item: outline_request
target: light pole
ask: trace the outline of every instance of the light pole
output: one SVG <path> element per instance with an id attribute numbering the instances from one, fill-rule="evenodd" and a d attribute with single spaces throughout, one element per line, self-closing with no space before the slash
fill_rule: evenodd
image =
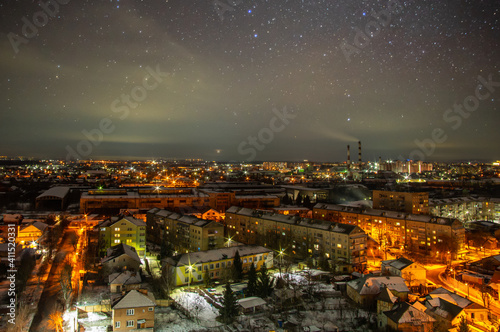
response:
<path id="1" fill-rule="evenodd" d="M 282 260 L 285 250 L 284 249 L 280 249 L 278 256 L 279 258 L 280 256 L 279 267 L 280 279 L 282 276 L 281 270 Z"/>
<path id="2" fill-rule="evenodd" d="M 466 283 L 467 289 L 467 299 L 469 299 L 469 287 L 468 283 Z"/>
<path id="3" fill-rule="evenodd" d="M 191 280 L 192 272 L 193 267 L 190 264 L 188 267 L 188 288 L 189 290 Z"/>

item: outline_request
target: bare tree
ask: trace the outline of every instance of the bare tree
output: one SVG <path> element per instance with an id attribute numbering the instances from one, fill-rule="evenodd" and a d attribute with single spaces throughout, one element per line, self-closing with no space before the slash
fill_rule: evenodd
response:
<path id="1" fill-rule="evenodd" d="M 61 290 L 65 305 L 69 302 L 70 297 L 73 290 L 72 281 L 72 275 L 73 267 L 70 262 L 67 261 L 63 264 L 59 282 L 60 282 Z"/>

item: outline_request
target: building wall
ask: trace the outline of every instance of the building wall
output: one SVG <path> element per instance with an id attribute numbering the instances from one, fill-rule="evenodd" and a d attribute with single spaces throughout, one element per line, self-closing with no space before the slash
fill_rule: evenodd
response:
<path id="1" fill-rule="evenodd" d="M 139 256 L 141 257 L 145 255 L 146 247 L 146 224 L 139 226 L 125 219 L 123 219 L 116 222 L 112 225 L 108 227 L 100 227 L 99 231 L 101 240 L 105 244 L 101 248 L 104 250 L 120 243 L 124 243 L 135 248 Z"/>
<path id="2" fill-rule="evenodd" d="M 263 218 L 258 215 L 252 216 L 226 212 L 225 222 L 228 229 L 228 235 L 233 237 L 237 241 L 248 244 L 256 244 L 272 248 L 278 250 L 282 248 L 286 248 L 291 251 L 294 255 L 307 257 L 323 255 L 330 259 L 339 260 L 344 260 L 348 263 L 362 265 L 366 264 L 367 235 L 360 229 L 348 234 L 310 227 L 303 224 L 299 225 L 272 220 Z"/>
<path id="3" fill-rule="evenodd" d="M 154 329 L 154 320 L 155 314 L 154 307 L 136 307 L 129 309 L 134 309 L 134 315 L 127 315 L 127 309 L 113 309 L 112 313 L 113 331 L 128 331 L 133 330 L 138 328 L 137 321 L 142 319 L 146 320 L 145 324 L 140 328 L 147 328 Z M 134 322 L 133 326 L 127 328 L 127 321 L 131 321 L 132 319 Z M 118 320 L 120 323 L 120 328 L 116 328 L 116 323 Z"/>
<path id="4" fill-rule="evenodd" d="M 103 269 L 105 273 L 109 273 L 114 270 L 128 270 L 139 271 L 140 265 L 141 264 L 127 255 L 121 255 L 121 256 L 105 263 L 103 263 Z"/>
<path id="5" fill-rule="evenodd" d="M 224 272 L 230 271 L 234 260 L 232 257 L 227 259 L 219 260 L 194 264 L 191 270 L 186 266 L 168 267 L 168 269 L 173 270 L 175 286 L 181 286 L 198 283 L 203 281 L 204 275 L 205 273 L 209 273 L 211 278 L 215 280 L 222 278 Z M 273 252 L 264 253 L 240 256 L 244 271 L 249 271 L 252 262 L 258 272 L 261 269 L 264 263 L 268 269 L 273 267 Z"/>
<path id="6" fill-rule="evenodd" d="M 415 214 L 429 214 L 429 198 L 428 193 L 415 193 L 403 192 L 383 191 L 373 190 L 373 209 L 379 209 L 404 212 Z"/>

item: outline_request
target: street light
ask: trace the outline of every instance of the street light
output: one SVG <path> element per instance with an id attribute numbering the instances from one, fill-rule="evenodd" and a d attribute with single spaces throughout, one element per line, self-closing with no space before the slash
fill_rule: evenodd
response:
<path id="1" fill-rule="evenodd" d="M 188 274 L 188 289 L 190 286 L 191 278 L 192 274 L 193 266 L 189 265 L 188 268 L 189 273 Z"/>
<path id="2" fill-rule="evenodd" d="M 469 298 L 469 287 L 468 283 L 466 283 L 467 289 L 467 295 L 468 293 L 467 298 L 468 300 Z"/>
<path id="3" fill-rule="evenodd" d="M 285 249 L 280 249 L 279 254 L 278 252 L 278 257 L 280 257 L 279 268 L 280 278 L 282 277 L 281 268 L 283 255 L 285 254 Z"/>

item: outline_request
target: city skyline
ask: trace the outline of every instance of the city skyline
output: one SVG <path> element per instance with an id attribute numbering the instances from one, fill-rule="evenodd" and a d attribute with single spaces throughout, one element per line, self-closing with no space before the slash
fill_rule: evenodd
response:
<path id="1" fill-rule="evenodd" d="M 16 1 L 0 5 L 2 42 L 0 91 L 3 109 L 1 113 L 0 155 L 69 159 L 112 159 L 197 158 L 220 161 L 346 161 L 346 145 L 351 145 L 351 161 L 357 162 L 357 141 L 363 144 L 363 161 L 383 159 L 418 159 L 426 161 L 476 160 L 489 162 L 500 159 L 499 136 L 495 123 L 499 123 L 500 74 L 498 65 L 500 32 L 499 10 L 494 1 L 449 3 L 394 1 L 366 1 L 357 4 L 347 1 L 255 2 L 194 1 L 189 4 L 178 1 L 147 3 L 130 0 L 104 2 L 53 0 L 27 4 Z"/>

